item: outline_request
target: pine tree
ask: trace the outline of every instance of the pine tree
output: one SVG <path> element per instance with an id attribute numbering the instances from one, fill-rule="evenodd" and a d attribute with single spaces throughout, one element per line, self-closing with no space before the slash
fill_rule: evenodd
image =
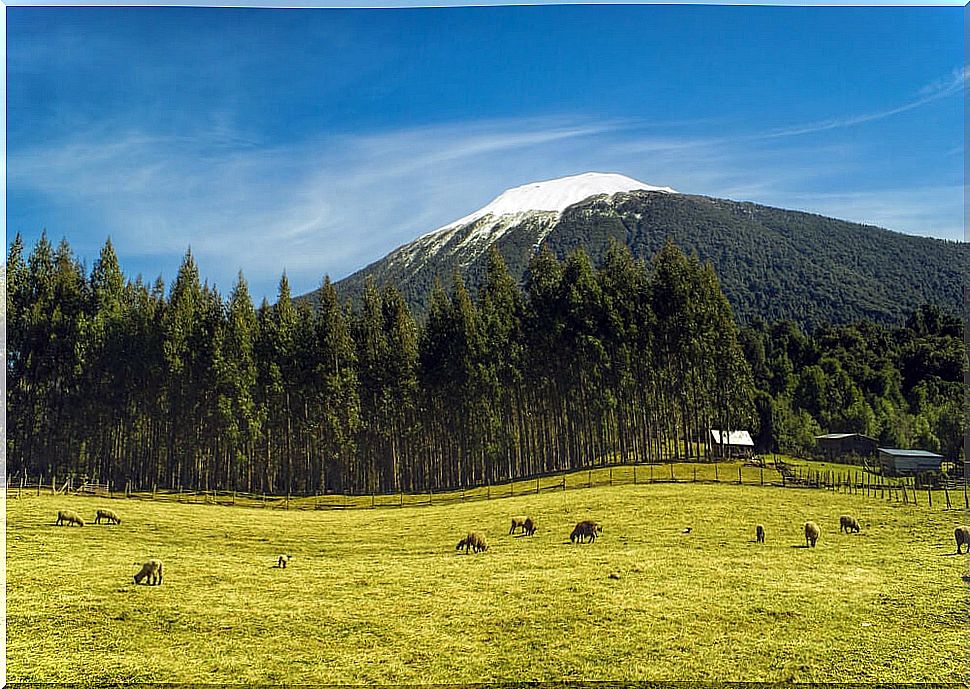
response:
<path id="1" fill-rule="evenodd" d="M 358 443 L 361 459 L 372 484 L 385 489 L 393 483 L 393 470 L 389 465 L 391 461 L 390 445 L 388 372 L 385 367 L 390 354 L 384 328 L 381 298 L 373 278 L 368 278 L 361 300 L 361 309 L 353 321 L 353 335 L 357 348 L 357 364 L 361 422 Z"/>
<path id="2" fill-rule="evenodd" d="M 257 378 L 257 368 L 254 351 L 257 326 L 256 315 L 244 276 L 241 270 L 229 298 L 226 326 L 221 349 L 217 352 L 218 406 L 220 417 L 220 429 L 225 439 L 222 461 L 226 463 L 223 472 L 227 486 L 236 489 L 241 485 L 247 490 L 252 490 L 255 447 L 261 431 L 261 420 L 254 396 Z"/>
<path id="3" fill-rule="evenodd" d="M 165 405 L 167 413 L 168 439 L 166 476 L 168 484 L 178 487 L 198 484 L 197 464 L 199 450 L 197 421 L 200 415 L 200 374 L 198 356 L 194 348 L 199 327 L 203 296 L 197 268 L 190 249 L 185 255 L 171 290 L 167 307 L 164 312 L 162 349 L 165 365 Z"/>
<path id="4" fill-rule="evenodd" d="M 484 280 L 478 295 L 478 308 L 482 334 L 481 375 L 482 393 L 489 402 L 491 413 L 487 419 L 486 455 L 490 464 L 487 479 L 493 482 L 500 477 L 508 479 L 529 472 L 522 462 L 526 453 L 523 387 L 524 341 L 523 330 L 524 300 L 501 255 L 493 244 L 489 252 Z"/>
<path id="5" fill-rule="evenodd" d="M 418 382 L 417 377 L 418 355 L 418 340 L 417 327 L 400 292 L 392 286 L 384 286 L 381 296 L 385 351 L 387 421 L 389 425 L 390 446 L 390 460 L 389 469 L 394 482 L 388 490 L 416 490 L 419 485 L 416 472 L 418 461 L 413 448 L 419 435 L 417 411 Z"/>
<path id="6" fill-rule="evenodd" d="M 360 406 L 355 347 L 347 317 L 340 306 L 336 292 L 329 278 L 325 278 L 321 290 L 314 331 L 316 336 L 317 350 L 315 377 L 317 386 L 316 395 L 320 427 L 319 448 L 323 462 L 323 477 L 321 483 L 335 490 L 377 491 L 376 477 L 355 467 L 355 439 L 360 425 Z"/>

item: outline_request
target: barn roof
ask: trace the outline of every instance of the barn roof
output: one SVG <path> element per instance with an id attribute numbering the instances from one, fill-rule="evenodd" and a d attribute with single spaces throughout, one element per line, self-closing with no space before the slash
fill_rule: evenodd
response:
<path id="1" fill-rule="evenodd" d="M 879 452 L 887 454 L 891 456 L 900 457 L 922 457 L 926 458 L 943 459 L 944 456 L 924 450 L 914 449 L 882 448 L 878 448 Z"/>
<path id="2" fill-rule="evenodd" d="M 875 439 L 860 433 L 829 433 L 815 436 L 816 440 L 821 439 L 832 439 L 834 440 L 855 437 L 863 438 L 874 441 Z"/>
<path id="3" fill-rule="evenodd" d="M 749 432 L 745 430 L 735 431 L 723 431 L 711 429 L 711 433 L 715 443 L 733 446 L 746 446 L 753 447 L 754 443 Z"/>

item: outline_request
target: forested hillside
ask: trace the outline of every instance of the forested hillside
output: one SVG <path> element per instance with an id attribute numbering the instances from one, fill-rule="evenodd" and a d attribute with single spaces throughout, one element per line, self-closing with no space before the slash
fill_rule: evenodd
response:
<path id="1" fill-rule="evenodd" d="M 968 364 L 962 320 L 928 304 L 914 311 L 903 326 L 893 328 L 866 321 L 840 326 L 825 326 L 808 335 L 791 321 L 769 324 L 759 319 L 741 331 L 741 341 L 754 376 L 759 424 L 758 442 L 764 447 L 801 455 L 813 450 L 815 435 L 824 432 L 862 433 L 878 439 L 881 446 L 926 449 L 954 459 L 961 454 L 967 396 L 963 378 Z"/>
<path id="2" fill-rule="evenodd" d="M 419 325 L 396 288 L 368 283 L 356 308 L 340 302 L 334 286 L 325 279 L 317 309 L 293 300 L 284 274 L 276 303 L 254 307 L 242 274 L 227 299 L 203 282 L 189 252 L 171 286 L 125 278 L 109 241 L 87 274 L 65 241 L 55 248 L 43 236 L 27 257 L 19 237 L 11 245 L 7 266 L 7 468 L 34 476 L 85 475 L 136 489 L 178 487 L 291 493 L 423 491 L 470 486 L 607 462 L 670 459 L 711 454 L 708 428 L 751 428 L 762 450 L 806 451 L 817 431 L 862 431 L 895 445 L 914 445 L 956 456 L 961 438 L 962 375 L 967 362 L 960 322 L 934 306 L 917 309 L 901 329 L 865 322 L 848 326 L 826 326 L 807 335 L 791 322 L 754 321 L 740 333 L 714 270 L 667 241 L 648 263 L 635 260 L 626 246 L 613 242 L 596 267 L 581 248 L 559 261 L 550 251 L 533 252 L 520 288 L 493 247 L 478 292 L 468 290 L 460 274 L 433 290 L 426 319 Z"/>
<path id="3" fill-rule="evenodd" d="M 539 241 L 561 259 L 580 247 L 596 262 L 601 261 L 612 240 L 628 246 L 636 257 L 649 261 L 668 240 L 712 263 L 735 314 L 742 324 L 756 318 L 793 321 L 806 330 L 828 324 L 847 324 L 863 319 L 898 326 L 921 304 L 935 304 L 948 311 L 960 310 L 964 271 L 970 263 L 970 244 L 913 236 L 818 215 L 701 196 L 642 191 L 589 198 L 566 209 L 560 216 L 548 213 L 523 214 L 491 243 L 499 250 L 517 281 L 524 279 L 530 257 Z M 446 242 L 431 241 L 434 235 L 417 240 L 337 283 L 340 294 L 358 298 L 367 279 L 396 285 L 419 316 L 426 310 L 435 280 L 448 281 L 453 271 L 460 269 L 470 289 L 476 289 L 485 275 L 487 253 L 473 223 L 450 236 Z"/>

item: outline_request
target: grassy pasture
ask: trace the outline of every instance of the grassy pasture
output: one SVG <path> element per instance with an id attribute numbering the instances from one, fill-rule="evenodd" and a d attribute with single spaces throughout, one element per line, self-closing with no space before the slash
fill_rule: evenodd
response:
<path id="1" fill-rule="evenodd" d="M 953 528 L 968 515 L 819 490 L 686 483 L 604 487 L 526 495 L 498 500 L 376 510 L 296 511 L 26 494 L 7 503 L 7 680 L 42 682 L 132 682 L 413 683 L 570 679 L 621 680 L 970 681 L 966 647 L 970 615 L 970 557 L 954 555 Z M 104 503 L 122 514 L 121 526 L 54 527 L 57 509 L 74 509 L 88 518 Z M 165 583 L 159 587 L 135 586 L 130 578 L 149 555 L 165 561 Z M 567 535 L 576 521 L 589 517 L 602 521 L 605 533 L 592 545 L 570 545 Z M 493 547 L 480 556 L 457 553 L 454 546 L 470 527 L 485 531 Z M 536 516 L 540 531 L 533 537 L 509 537 L 507 517 L 521 512 Z M 864 527 L 860 535 L 839 535 L 838 518 L 843 512 L 856 515 Z M 803 522 L 811 518 L 823 528 L 817 549 L 804 548 Z M 280 551 L 294 556 L 286 571 L 272 567 Z M 767 544 L 754 544 L 754 523 L 766 525 Z"/>

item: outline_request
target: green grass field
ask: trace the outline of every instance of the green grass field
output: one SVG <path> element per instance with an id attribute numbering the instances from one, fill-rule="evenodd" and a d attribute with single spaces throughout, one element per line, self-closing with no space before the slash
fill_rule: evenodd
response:
<path id="1" fill-rule="evenodd" d="M 970 681 L 966 644 L 970 615 L 970 557 L 954 555 L 953 527 L 969 521 L 966 514 L 817 490 L 689 483 L 604 487 L 445 505 L 367 510 L 297 511 L 25 494 L 7 501 L 7 680 L 13 682 L 413 683 L 554 680 Z M 121 526 L 55 527 L 57 509 L 75 509 L 90 519 L 102 504 L 122 514 Z M 130 578 L 150 555 L 166 562 L 163 586 L 135 586 Z M 594 544 L 571 545 L 567 537 L 576 520 L 597 518 L 605 531 Z M 454 550 L 459 539 L 472 527 L 487 533 L 491 550 L 467 556 Z M 509 515 L 534 514 L 541 530 L 532 538 L 507 536 Z M 853 513 L 864 525 L 860 535 L 839 535 L 838 516 Z M 823 527 L 817 549 L 802 548 L 807 518 Z M 285 571 L 272 566 L 281 551 L 294 557 Z M 753 543 L 757 522 L 766 525 L 767 544 Z"/>

